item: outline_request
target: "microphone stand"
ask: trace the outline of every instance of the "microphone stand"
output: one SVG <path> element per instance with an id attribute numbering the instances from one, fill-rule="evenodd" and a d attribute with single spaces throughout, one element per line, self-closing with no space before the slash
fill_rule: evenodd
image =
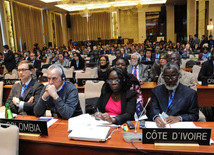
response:
<path id="1" fill-rule="evenodd" d="M 148 98 L 147 102 L 144 108 L 139 117 L 135 125 L 135 132 L 133 133 L 129 132 L 131 133 L 123 134 L 123 139 L 127 142 L 141 142 L 142 140 L 142 133 L 137 133 L 136 128 L 137 130 L 137 125 L 139 121 L 139 118 L 141 118 L 141 117 L 145 111 L 145 109 L 150 101 L 151 100 L 151 96 L 150 98 Z"/>

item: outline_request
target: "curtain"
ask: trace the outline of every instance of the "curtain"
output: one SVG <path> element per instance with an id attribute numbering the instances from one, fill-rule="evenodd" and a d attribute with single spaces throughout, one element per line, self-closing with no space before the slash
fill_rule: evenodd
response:
<path id="1" fill-rule="evenodd" d="M 61 15 L 55 14 L 55 19 L 56 33 L 56 44 L 58 47 L 63 45 L 63 37 L 62 28 L 61 19 Z"/>
<path id="2" fill-rule="evenodd" d="M 43 14 L 42 12 L 43 16 L 43 21 L 44 35 L 45 43 L 48 48 L 48 42 L 50 41 L 49 34 L 50 34 L 49 29 L 50 26 L 48 20 L 48 12 L 49 14 L 48 10 L 42 10 Z"/>
<path id="3" fill-rule="evenodd" d="M 86 17 L 82 17 L 81 15 L 72 15 L 70 16 L 71 20 L 71 28 L 68 28 L 68 40 L 72 39 L 74 41 L 92 40 L 96 40 L 99 36 L 100 37 L 103 39 L 110 39 L 111 35 L 110 18 L 110 13 L 107 13 L 104 12 L 100 13 L 92 13 L 92 14 L 88 19 L 88 23 Z"/>
<path id="4" fill-rule="evenodd" d="M 1 23 L 0 25 L 0 53 L 4 52 L 3 51 L 3 45 L 2 36 L 1 27 Z"/>
<path id="5" fill-rule="evenodd" d="M 41 13 L 41 9 L 31 8 L 33 7 L 23 5 L 19 3 L 15 2 L 13 2 L 13 8 L 14 18 L 16 33 L 16 41 L 18 46 L 18 50 L 22 49 L 20 48 L 26 41 L 26 49 L 28 50 L 32 50 L 34 47 L 33 43 L 38 43 L 40 48 L 42 47 L 43 43 L 43 35 L 42 24 Z"/>

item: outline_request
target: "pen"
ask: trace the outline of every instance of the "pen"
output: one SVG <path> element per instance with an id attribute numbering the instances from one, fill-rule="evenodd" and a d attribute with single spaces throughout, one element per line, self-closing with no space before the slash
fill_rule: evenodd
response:
<path id="1" fill-rule="evenodd" d="M 98 116 L 100 117 L 100 112 L 98 108 L 97 107 Z M 99 118 L 99 119 L 100 119 L 101 118 Z"/>
<path id="2" fill-rule="evenodd" d="M 167 124 L 165 120 L 163 118 L 161 114 L 159 114 L 159 116 L 165 124 Z"/>

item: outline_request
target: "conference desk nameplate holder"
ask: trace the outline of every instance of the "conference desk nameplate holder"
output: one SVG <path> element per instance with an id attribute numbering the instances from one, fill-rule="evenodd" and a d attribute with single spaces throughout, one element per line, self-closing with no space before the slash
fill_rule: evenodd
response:
<path id="1" fill-rule="evenodd" d="M 157 147 L 162 147 L 160 148 L 167 147 L 199 147 L 199 145 L 210 145 L 211 128 L 193 128 L 195 129 L 189 128 L 144 128 L 142 131 L 142 143 L 145 144 L 154 144 L 156 148 Z"/>
<path id="2" fill-rule="evenodd" d="M 8 125 L 15 125 L 19 128 L 19 132 L 20 138 L 24 138 L 37 139 L 41 136 L 48 136 L 47 123 L 46 121 L 38 121 L 28 120 L 12 119 L 0 119 L 0 123 Z M 2 126 L 4 126 L 3 124 Z"/>

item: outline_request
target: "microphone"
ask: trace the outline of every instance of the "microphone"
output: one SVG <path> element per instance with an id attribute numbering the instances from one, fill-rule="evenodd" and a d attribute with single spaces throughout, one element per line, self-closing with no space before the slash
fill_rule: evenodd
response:
<path id="1" fill-rule="evenodd" d="M 139 121 L 139 118 L 141 118 L 141 117 L 145 111 L 145 109 L 150 101 L 151 100 L 151 96 L 150 98 L 148 98 L 147 102 L 144 108 L 139 117 L 135 125 L 135 132 L 133 133 L 130 132 L 126 134 L 123 134 L 123 139 L 127 142 L 141 142 L 142 140 L 142 133 L 137 133 L 136 128 L 137 130 L 137 125 Z"/>

